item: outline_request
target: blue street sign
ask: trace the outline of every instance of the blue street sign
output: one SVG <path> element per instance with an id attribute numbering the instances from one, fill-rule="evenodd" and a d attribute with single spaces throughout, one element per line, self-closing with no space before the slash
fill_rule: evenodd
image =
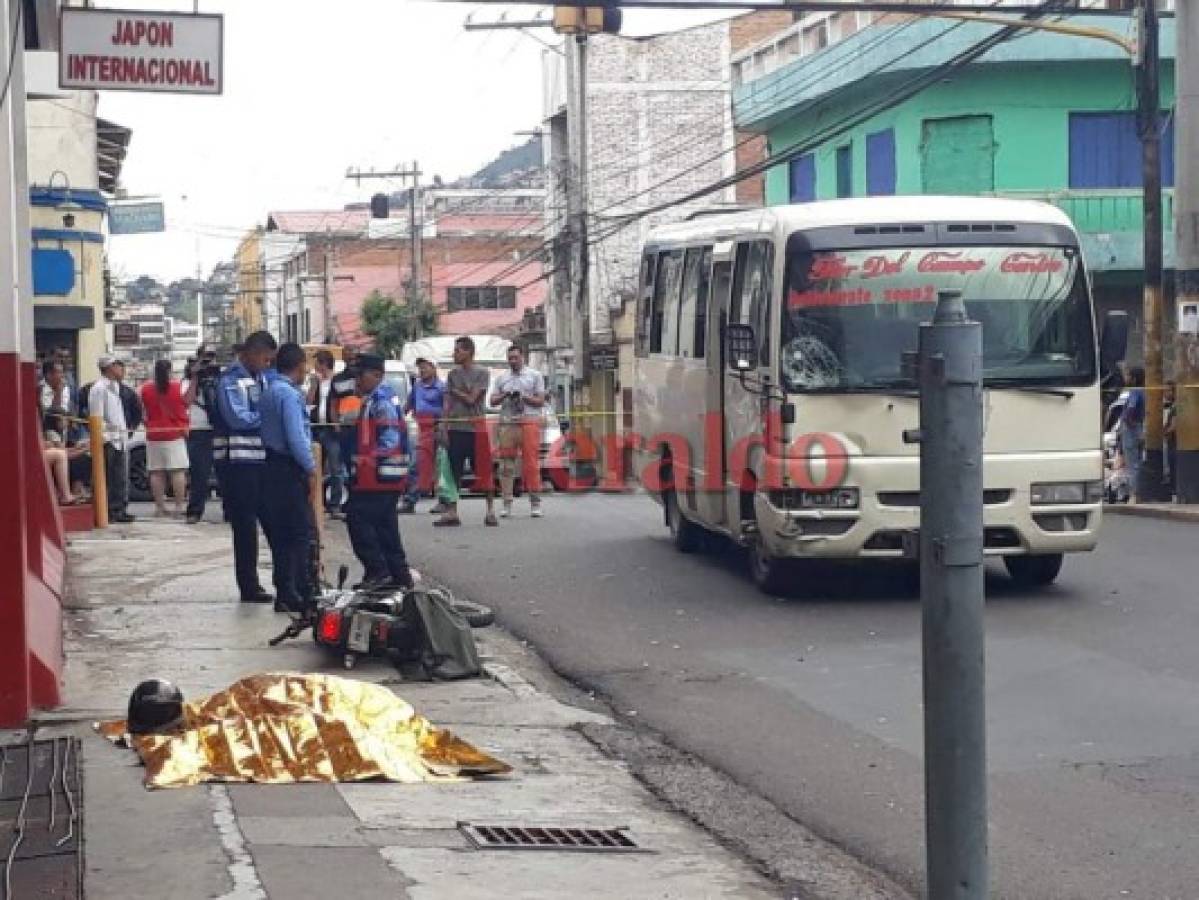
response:
<path id="1" fill-rule="evenodd" d="M 162 202 L 148 202 L 110 206 L 108 211 L 109 223 L 109 233 L 113 235 L 150 233 L 161 232 L 165 230 L 164 208 Z"/>

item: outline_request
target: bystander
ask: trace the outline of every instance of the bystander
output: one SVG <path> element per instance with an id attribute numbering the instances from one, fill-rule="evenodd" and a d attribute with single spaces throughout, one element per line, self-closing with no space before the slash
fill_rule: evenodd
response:
<path id="1" fill-rule="evenodd" d="M 476 487 L 484 493 L 486 502 L 485 526 L 498 526 L 494 508 L 494 492 L 491 447 L 484 408 L 489 382 L 488 370 L 474 364 L 475 344 L 468 335 L 456 339 L 453 352 L 456 365 L 447 378 L 443 423 L 449 460 L 455 486 L 461 494 L 464 484 L 465 466 L 470 463 L 476 482 Z M 458 501 L 446 505 L 445 513 L 433 523 L 435 527 L 459 526 Z"/>
<path id="2" fill-rule="evenodd" d="M 118 523 L 134 522 L 134 517 L 128 513 L 128 429 L 125 404 L 121 400 L 121 385 L 124 374 L 124 364 L 111 356 L 101 356 L 98 362 L 101 375 L 92 385 L 89 392 L 88 407 L 90 415 L 101 419 L 104 431 L 104 448 L 109 520 Z"/>
<path id="3" fill-rule="evenodd" d="M 404 408 L 405 414 L 412 413 L 418 426 L 418 444 L 412 454 L 413 467 L 405 500 L 399 509 L 401 513 L 415 513 L 418 499 L 423 495 L 428 496 L 435 493 L 437 480 L 436 455 L 438 428 L 444 409 L 446 385 L 439 377 L 436 367 L 429 359 L 419 358 L 416 362 L 418 376 L 414 381 Z M 435 512 L 444 512 L 445 503 L 439 499 Z"/>
<path id="4" fill-rule="evenodd" d="M 500 407 L 499 440 L 499 469 L 502 498 L 501 516 L 508 517 L 512 512 L 518 456 L 521 460 L 521 472 L 524 490 L 529 497 L 532 517 L 541 517 L 543 513 L 540 492 L 540 452 L 543 411 L 546 400 L 544 379 L 541 373 L 525 364 L 521 348 L 514 345 L 507 350 L 509 370 L 496 378 L 489 404 Z"/>
<path id="5" fill-rule="evenodd" d="M 324 501 L 327 512 L 339 511 L 344 499 L 341 443 L 335 415 L 332 388 L 335 377 L 335 359 L 329 350 L 320 350 L 314 355 L 315 371 L 310 375 L 307 393 L 307 404 L 311 411 L 310 418 L 314 431 L 314 437 L 321 447 L 325 482 Z"/>

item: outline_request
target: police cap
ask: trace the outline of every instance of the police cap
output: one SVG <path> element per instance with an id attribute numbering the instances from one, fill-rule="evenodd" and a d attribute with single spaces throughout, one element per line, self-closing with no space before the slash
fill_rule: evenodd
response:
<path id="1" fill-rule="evenodd" d="M 353 368 L 360 372 L 373 371 L 381 373 L 385 371 L 385 361 L 382 356 L 375 354 L 359 354 L 355 360 Z"/>

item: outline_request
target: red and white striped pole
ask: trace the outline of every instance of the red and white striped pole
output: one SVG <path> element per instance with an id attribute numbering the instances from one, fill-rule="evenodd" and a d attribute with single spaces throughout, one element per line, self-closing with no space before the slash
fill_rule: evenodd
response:
<path id="1" fill-rule="evenodd" d="M 8 85 L 0 101 L 0 494 L 7 509 L 16 512 L 0 517 L 0 674 L 0 727 L 24 727 L 33 708 L 58 705 L 63 664 L 61 599 L 65 565 L 62 526 L 43 459 L 37 401 L 26 140 L 23 52 L 12 55 L 13 71 L 0 72 L 0 86 Z M 23 36 L 13 30 L 20 27 L 22 0 L 6 0 L 0 25 L 0 47 L 24 46 Z"/>

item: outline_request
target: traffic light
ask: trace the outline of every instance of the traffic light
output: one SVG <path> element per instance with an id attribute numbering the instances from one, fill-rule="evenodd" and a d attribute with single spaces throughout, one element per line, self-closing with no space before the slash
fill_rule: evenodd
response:
<path id="1" fill-rule="evenodd" d="M 605 5 L 581 7 L 575 6 L 554 6 L 553 27 L 556 33 L 573 35 L 605 33 L 614 34 L 619 33 L 622 23 L 622 11 L 616 3 L 610 3 Z"/>

